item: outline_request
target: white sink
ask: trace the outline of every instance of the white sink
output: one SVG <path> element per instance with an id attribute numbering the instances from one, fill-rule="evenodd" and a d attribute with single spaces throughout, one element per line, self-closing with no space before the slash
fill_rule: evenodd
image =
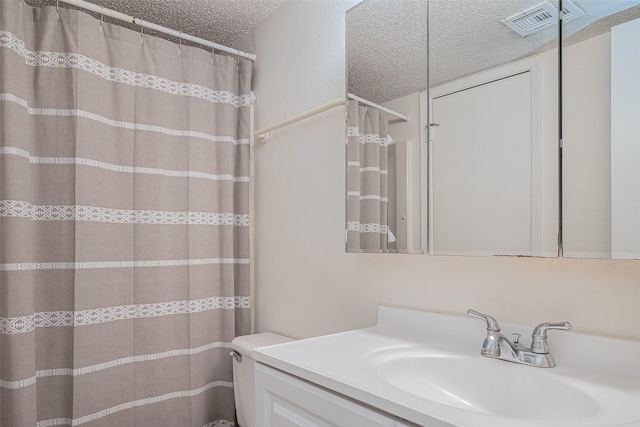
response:
<path id="1" fill-rule="evenodd" d="M 639 384 L 635 378 L 611 380 L 611 376 L 592 374 L 583 368 L 560 367 L 552 368 L 536 368 L 485 357 L 456 346 L 410 346 L 382 349 L 369 353 L 363 361 L 380 379 L 398 389 L 422 399 L 462 410 L 494 417 L 533 422 L 556 426 L 583 425 L 600 425 L 604 418 L 609 425 L 638 425 L 638 406 L 640 402 Z"/>
<path id="2" fill-rule="evenodd" d="M 594 417 L 598 412 L 599 405 L 596 400 L 557 376 L 550 375 L 547 369 L 529 367 L 488 359 L 481 356 L 425 356 L 403 357 L 388 361 L 379 367 L 378 374 L 387 383 L 423 398 L 447 405 L 471 411 L 508 417 L 551 422 L 574 421 Z M 496 366 L 497 362 L 505 366 Z"/>

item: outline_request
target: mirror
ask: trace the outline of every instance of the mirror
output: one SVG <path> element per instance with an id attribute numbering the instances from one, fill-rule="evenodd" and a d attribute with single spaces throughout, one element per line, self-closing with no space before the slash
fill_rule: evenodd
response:
<path id="1" fill-rule="evenodd" d="M 349 158 L 349 142 L 347 150 L 347 252 L 394 252 L 407 253 L 424 252 L 447 255 L 498 255 L 557 256 L 558 213 L 557 96 L 557 21 L 552 17 L 540 32 L 523 37 L 507 28 L 501 20 L 541 2 L 537 0 L 504 1 L 500 0 L 365 0 L 346 12 L 347 91 L 409 117 L 410 121 L 390 120 L 387 130 L 392 142 L 386 155 L 389 195 L 381 196 L 350 188 L 351 182 L 365 179 L 355 176 L 355 170 L 371 168 Z M 517 120 L 536 120 L 520 138 L 527 140 L 516 149 L 509 145 L 510 134 L 503 135 L 503 145 L 488 146 L 495 139 L 472 125 L 458 126 L 463 101 L 447 96 L 474 88 L 492 88 L 491 83 L 513 75 L 527 76 L 519 89 L 527 94 L 527 101 L 517 100 L 526 111 Z M 388 200 L 387 224 L 396 241 L 388 244 L 387 250 L 367 250 L 349 243 L 349 235 L 363 242 L 368 231 L 384 233 L 380 215 L 358 222 L 349 216 L 350 208 L 365 210 L 362 206 L 375 198 Z M 494 111 L 493 126 L 508 123 L 498 117 L 511 109 L 507 103 L 501 112 L 493 108 L 491 92 L 482 95 L 480 111 Z M 461 136 L 470 146 L 458 146 L 450 142 L 451 130 L 467 128 L 472 135 Z M 348 139 L 355 136 L 357 126 L 348 125 Z M 382 243 L 386 236 L 375 236 Z"/>
<path id="2" fill-rule="evenodd" d="M 585 12 L 585 17 L 563 26 L 563 138 L 564 142 L 563 193 L 564 257 L 640 259 L 640 152 L 638 118 L 640 114 L 640 44 L 640 1 L 586 1 L 574 0 L 575 4 Z"/>
<path id="3" fill-rule="evenodd" d="M 347 252 L 393 252 L 402 253 L 421 252 L 421 206 L 422 176 L 420 154 L 424 133 L 420 127 L 425 108 L 421 103 L 421 94 L 427 89 L 427 2 L 423 0 L 365 0 L 346 12 L 347 95 L 352 105 L 348 106 L 347 143 Z M 383 146 L 377 147 L 364 141 L 383 138 Z M 384 135 L 378 135 L 383 125 Z"/>
<path id="4" fill-rule="evenodd" d="M 557 36 L 557 0 L 541 4 L 539 0 L 502 1 L 498 0 L 434 0 L 429 2 L 430 76 L 429 98 L 430 102 L 428 156 L 429 207 L 427 216 L 429 253 L 436 255 L 460 255 L 483 256 L 501 255 L 554 257 L 558 255 L 558 203 Z M 515 29 L 506 27 L 510 21 Z"/>
<path id="5" fill-rule="evenodd" d="M 395 234 L 395 241 L 379 252 L 425 252 L 438 255 L 490 255 L 557 256 L 559 251 L 564 257 L 640 259 L 640 128 L 640 98 L 637 20 L 640 16 L 640 0 L 563 0 L 563 75 L 561 89 L 558 82 L 557 15 L 558 0 L 542 5 L 539 0 L 432 0 L 428 1 L 366 0 L 346 12 L 348 91 L 411 118 L 408 122 L 390 119 L 387 130 L 391 147 L 385 155 L 389 194 L 377 198 L 388 200 L 387 232 L 379 214 L 373 221 L 358 222 L 357 231 Z M 541 31 L 522 37 L 500 22 L 511 16 L 522 32 L 550 18 Z M 493 135 L 490 129 L 514 133 L 526 127 L 527 113 L 530 117 L 529 135 Z M 372 194 L 352 191 L 346 204 L 369 199 Z M 562 133 L 558 121 L 558 96 L 562 92 Z M 517 149 L 509 140 L 523 139 L 529 143 Z M 501 88 L 503 94 L 520 94 L 495 102 Z M 510 115 L 523 106 L 526 114 L 516 118 Z M 532 98 L 522 103 L 528 87 Z M 557 149 L 561 132 L 564 148 Z M 524 82 L 510 79 L 527 76 Z M 479 117 L 478 111 L 491 114 Z"/>

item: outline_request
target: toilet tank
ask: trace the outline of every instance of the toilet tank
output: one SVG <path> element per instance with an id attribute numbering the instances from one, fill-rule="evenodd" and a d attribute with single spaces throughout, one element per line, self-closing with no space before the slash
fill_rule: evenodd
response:
<path id="1" fill-rule="evenodd" d="M 240 427 L 255 427 L 255 393 L 254 389 L 255 381 L 255 362 L 252 357 L 252 350 L 256 348 L 288 342 L 293 339 L 280 335 L 268 332 L 264 333 L 241 336 L 234 338 L 231 343 L 233 359 L 233 372 L 234 396 L 238 423 Z"/>

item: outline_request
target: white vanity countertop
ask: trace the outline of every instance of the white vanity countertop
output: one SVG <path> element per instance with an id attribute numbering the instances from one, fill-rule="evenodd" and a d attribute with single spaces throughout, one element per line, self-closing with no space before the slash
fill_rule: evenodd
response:
<path id="1" fill-rule="evenodd" d="M 577 421 L 551 422 L 492 415 L 440 403 L 391 385 L 379 376 L 378 368 L 380 364 L 401 354 L 406 358 L 434 351 L 472 357 L 478 355 L 486 332 L 486 323 L 471 318 L 381 306 L 378 315 L 378 324 L 374 327 L 254 349 L 253 354 L 254 360 L 286 372 L 417 424 L 436 427 L 457 426 L 461 427 L 612 426 L 640 427 L 640 342 L 611 339 L 561 331 L 549 331 L 549 347 L 557 362 L 556 368 L 536 368 L 478 356 L 475 362 L 483 364 L 483 372 L 496 370 L 498 375 L 512 379 L 513 393 L 522 396 L 532 392 L 518 382 L 518 376 L 522 374 L 570 378 L 574 383 L 583 384 L 588 388 L 596 384 L 600 396 L 604 396 L 602 407 L 591 408 L 592 414 Z M 534 325 L 525 327 L 501 322 L 502 332 L 507 336 L 516 331 L 528 338 Z M 535 395 L 531 406 L 535 406 Z M 529 342 L 523 338 L 525 346 Z"/>

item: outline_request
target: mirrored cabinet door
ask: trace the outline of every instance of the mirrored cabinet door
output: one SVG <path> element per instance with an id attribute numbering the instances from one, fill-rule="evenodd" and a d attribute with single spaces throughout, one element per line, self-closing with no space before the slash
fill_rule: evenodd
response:
<path id="1" fill-rule="evenodd" d="M 502 255 L 554 257 L 558 255 L 558 200 L 557 39 L 558 35 L 557 2 L 548 2 L 543 8 L 539 1 L 431 0 L 429 4 L 429 92 L 430 106 L 429 129 L 429 210 L 426 220 L 429 225 L 429 250 L 433 255 Z M 505 22 L 511 20 L 515 28 L 508 28 Z"/>
<path id="2" fill-rule="evenodd" d="M 421 241 L 421 193 L 425 187 L 421 158 L 425 139 L 423 126 L 426 105 L 423 101 L 426 88 L 427 64 L 427 0 L 365 0 L 346 12 L 347 96 L 349 103 L 347 110 L 347 146 L 346 249 L 350 252 L 423 253 Z"/>
<path id="3" fill-rule="evenodd" d="M 563 25 L 563 125 L 564 157 L 563 174 L 564 192 L 563 197 L 564 257 L 640 259 L 640 120 L 640 1 L 589 1 L 573 0 L 575 4 L 585 12 L 585 16 Z"/>

